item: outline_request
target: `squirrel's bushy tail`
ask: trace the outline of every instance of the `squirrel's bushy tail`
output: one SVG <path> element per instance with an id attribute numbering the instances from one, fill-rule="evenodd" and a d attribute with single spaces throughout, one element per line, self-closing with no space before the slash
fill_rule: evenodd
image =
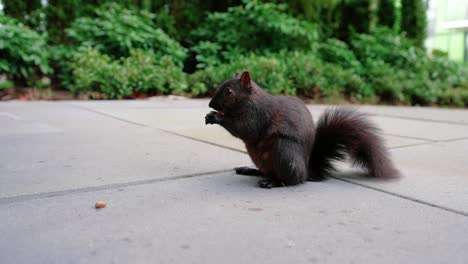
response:
<path id="1" fill-rule="evenodd" d="M 353 163 L 360 165 L 368 170 L 369 176 L 381 178 L 394 178 L 399 176 L 399 172 L 394 166 L 385 147 L 383 139 L 379 135 L 381 131 L 362 114 L 349 107 L 329 108 L 325 112 L 320 118 L 317 125 L 313 148 L 309 164 L 310 168 L 310 179 L 318 181 L 323 179 L 326 173 L 333 168 L 333 160 L 342 160 L 349 156 L 355 162 Z"/>

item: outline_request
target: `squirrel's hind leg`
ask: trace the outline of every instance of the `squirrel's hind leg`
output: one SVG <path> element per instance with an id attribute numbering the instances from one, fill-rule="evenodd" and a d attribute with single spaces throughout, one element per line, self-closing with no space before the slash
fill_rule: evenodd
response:
<path id="1" fill-rule="evenodd" d="M 296 142 L 286 139 L 280 139 L 274 145 L 272 154 L 273 156 L 273 162 L 275 178 L 285 186 L 295 185 L 303 183 L 308 177 L 308 168 L 306 160 L 304 156 L 304 150 L 302 146 Z"/>

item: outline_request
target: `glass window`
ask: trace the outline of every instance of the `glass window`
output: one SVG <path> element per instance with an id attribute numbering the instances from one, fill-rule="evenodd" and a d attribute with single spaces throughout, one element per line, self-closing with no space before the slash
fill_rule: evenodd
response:
<path id="1" fill-rule="evenodd" d="M 468 19 L 468 1 L 464 0 L 446 0 L 447 5 L 446 12 L 446 21 L 447 21 L 461 20 Z"/>

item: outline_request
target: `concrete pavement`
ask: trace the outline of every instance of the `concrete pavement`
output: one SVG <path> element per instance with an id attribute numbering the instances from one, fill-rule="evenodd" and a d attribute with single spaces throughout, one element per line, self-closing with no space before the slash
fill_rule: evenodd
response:
<path id="1" fill-rule="evenodd" d="M 361 110 L 367 112 L 382 129 L 396 163 L 405 176 L 399 181 L 385 182 L 359 178 L 358 173 L 342 164 L 343 170 L 334 174 L 330 180 L 293 187 L 265 190 L 256 187 L 257 178 L 235 175 L 231 167 L 251 165 L 242 143 L 217 126 L 204 126 L 204 115 L 209 111 L 206 100 L 157 98 L 153 100 L 131 101 L 0 102 L 0 263 L 299 263 L 468 263 L 468 250 L 468 110 L 374 106 L 362 106 Z M 316 120 L 326 106 L 317 105 L 309 107 Z M 108 201 L 108 207 L 98 210 L 93 207 L 97 200 Z"/>

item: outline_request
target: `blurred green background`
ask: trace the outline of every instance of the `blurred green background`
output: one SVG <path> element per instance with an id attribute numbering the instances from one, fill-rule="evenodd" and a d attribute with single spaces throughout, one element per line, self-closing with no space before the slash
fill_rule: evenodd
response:
<path id="1" fill-rule="evenodd" d="M 462 21 L 468 16 L 467 0 L 396 0 L 289 0 L 255 1 L 239 0 L 217 1 L 213 0 L 173 1 L 123 0 L 116 1 L 38 0 L 0 0 L 2 10 L 0 17 L 0 90 L 19 90 L 29 87 L 51 91 L 70 91 L 75 97 L 100 99 L 131 98 L 168 94 L 174 94 L 198 97 L 211 95 L 220 82 L 243 70 L 249 70 L 254 80 L 271 93 L 295 95 L 321 102 L 385 103 L 387 104 L 468 106 L 468 78 L 466 30 Z"/>

